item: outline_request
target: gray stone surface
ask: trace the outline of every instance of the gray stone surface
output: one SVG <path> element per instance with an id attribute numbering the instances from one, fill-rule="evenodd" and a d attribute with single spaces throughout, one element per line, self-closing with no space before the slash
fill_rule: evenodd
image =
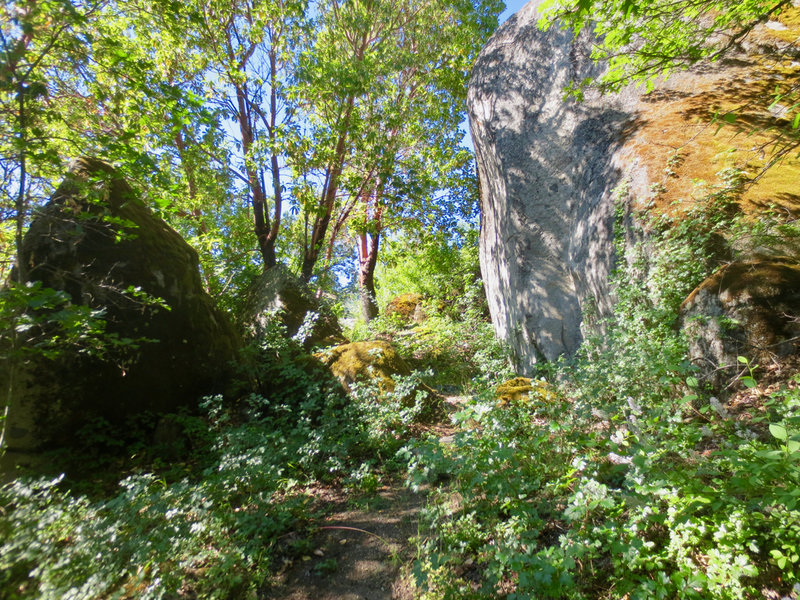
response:
<path id="1" fill-rule="evenodd" d="M 37 213 L 24 239 L 21 256 L 28 269 L 27 280 L 42 282 L 43 287 L 66 292 L 73 303 L 103 310 L 107 334 L 102 352 L 76 342 L 59 348 L 58 354 L 48 358 L 36 349 L 61 331 L 50 324 L 31 337 L 20 359 L 0 370 L 0 389 L 7 390 L 14 383 L 6 439 L 10 452 L 82 445 L 86 436 L 107 436 L 112 443 L 138 426 L 143 432 L 155 424 L 156 415 L 196 407 L 203 395 L 224 391 L 232 378 L 231 362 L 235 360 L 242 341 L 225 313 L 218 310 L 202 286 L 197 253 L 177 233 L 151 211 L 114 168 L 96 159 L 79 160 L 45 207 Z M 130 285 L 165 301 L 170 310 L 138 300 L 126 292 Z M 112 338 L 137 340 L 137 345 L 116 349 L 108 343 Z"/>
<path id="2" fill-rule="evenodd" d="M 598 73 L 588 56 L 590 38 L 573 39 L 573 32 L 552 28 L 545 33 L 538 28 L 538 1 L 533 1 L 499 28 L 481 53 L 474 67 L 468 94 L 468 108 L 481 185 L 482 228 L 480 260 L 492 318 L 499 336 L 511 345 L 520 373 L 528 372 L 532 363 L 574 353 L 582 341 L 582 312 L 587 309 L 608 311 L 611 301 L 607 282 L 613 261 L 613 189 L 622 175 L 612 160 L 621 132 L 632 117 L 623 97 L 589 98 L 582 103 L 564 99 L 564 88 L 571 80 L 580 80 Z"/>
<path id="3" fill-rule="evenodd" d="M 240 319 L 249 336 L 256 339 L 262 336 L 273 322 L 279 323 L 286 328 L 286 334 L 291 337 L 299 336 L 304 347 L 309 349 L 315 346 L 338 344 L 346 342 L 336 316 L 324 301 L 317 298 L 309 286 L 302 281 L 283 265 L 277 265 L 265 271 L 253 281 L 247 291 L 245 306 Z M 308 331 L 300 331 L 304 325 L 311 325 Z"/>
<path id="4" fill-rule="evenodd" d="M 689 358 L 698 369 L 702 380 L 711 384 L 716 392 L 723 392 L 723 386 L 730 382 L 731 376 L 744 369 L 737 357 L 744 356 L 754 365 L 778 364 L 786 357 L 797 354 L 800 349 L 800 265 L 794 261 L 756 260 L 728 264 L 708 278 L 686 299 L 681 307 L 680 325 L 689 341 Z"/>

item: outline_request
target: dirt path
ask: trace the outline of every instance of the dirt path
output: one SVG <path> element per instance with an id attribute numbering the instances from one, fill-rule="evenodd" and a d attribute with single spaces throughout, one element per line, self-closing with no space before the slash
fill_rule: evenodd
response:
<path id="1" fill-rule="evenodd" d="M 342 501 L 327 518 L 320 522 L 318 531 L 309 543 L 309 552 L 287 565 L 260 598 L 264 600 L 411 600 L 412 593 L 403 575 L 405 571 L 402 567 L 413 559 L 413 549 L 408 539 L 418 534 L 418 513 L 425 500 L 424 492 L 414 493 L 399 484 L 380 490 L 363 508 L 350 508 Z"/>
<path id="2" fill-rule="evenodd" d="M 319 522 L 317 532 L 306 545 L 307 552 L 287 563 L 284 568 L 259 595 L 259 600 L 414 600 L 413 587 L 410 582 L 410 567 L 414 558 L 414 546 L 408 541 L 419 533 L 419 513 L 425 502 L 429 490 L 411 491 L 399 481 L 381 489 L 372 497 L 362 500 L 355 508 L 345 495 L 339 495 L 335 492 L 325 501 L 331 508 L 326 519 Z M 426 431 L 435 435 L 443 442 L 451 440 L 455 430 L 453 425 L 446 422 L 425 426 Z M 455 412 L 468 398 L 463 396 L 448 396 L 443 399 L 448 406 L 448 412 Z"/>

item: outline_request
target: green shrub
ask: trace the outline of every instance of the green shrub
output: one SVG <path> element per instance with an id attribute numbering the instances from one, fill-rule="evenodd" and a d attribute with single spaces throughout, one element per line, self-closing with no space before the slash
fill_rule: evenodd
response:
<path id="1" fill-rule="evenodd" d="M 268 376 L 295 383 L 266 396 L 250 393 L 234 406 L 215 395 L 202 401 L 206 419 L 176 417 L 194 444 L 181 469 L 172 466 L 166 473 L 142 472 L 125 477 L 113 493 L 89 496 L 67 486 L 62 477 L 46 480 L 20 478 L 0 489 L 0 598 L 75 599 L 106 597 L 161 598 L 187 595 L 202 598 L 240 598 L 255 593 L 273 571 L 272 562 L 281 537 L 290 532 L 304 533 L 314 516 L 307 487 L 316 482 L 344 482 L 348 487 L 373 492 L 380 477 L 381 457 L 391 456 L 407 437 L 407 427 L 415 409 L 380 400 L 368 389 L 350 402 L 325 380 L 303 370 L 300 342 L 267 335 L 255 355 L 272 359 L 265 370 L 257 368 L 258 361 L 249 364 L 250 376 Z M 397 393 L 415 382 L 398 381 Z"/>
<path id="2" fill-rule="evenodd" d="M 585 342 L 576 360 L 540 368 L 560 388 L 558 401 L 497 404 L 488 388 L 456 416 L 463 427 L 451 444 L 432 439 L 407 446 L 401 453 L 410 463 L 409 484 L 448 482 L 437 488 L 425 517 L 427 527 L 421 536 L 415 573 L 423 598 L 716 599 L 753 599 L 762 597 L 762 588 L 774 594 L 790 594 L 800 588 L 800 548 L 796 523 L 800 523 L 800 430 L 797 408 L 800 392 L 794 384 L 772 393 L 764 402 L 766 415 L 748 426 L 734 419 L 718 401 L 704 396 L 685 358 L 686 346 L 675 325 L 680 303 L 727 254 L 746 249 L 743 221 L 730 210 L 732 198 L 723 190 L 678 217 L 650 221 L 651 238 L 647 245 L 618 239 L 619 265 L 615 278 L 618 302 L 613 317 Z M 749 243 L 768 237 L 762 225 L 756 225 Z"/>

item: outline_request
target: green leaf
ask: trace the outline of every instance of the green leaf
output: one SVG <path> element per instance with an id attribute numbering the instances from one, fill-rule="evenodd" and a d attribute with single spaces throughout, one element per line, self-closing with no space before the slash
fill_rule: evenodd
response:
<path id="1" fill-rule="evenodd" d="M 687 386 L 694 388 L 698 387 L 699 383 L 698 379 L 696 377 L 690 376 L 691 377 L 687 377 L 686 382 Z"/>
<path id="2" fill-rule="evenodd" d="M 750 389 L 757 387 L 757 383 L 753 377 L 747 376 L 746 377 L 742 377 L 741 380 L 744 386 Z"/>
<path id="3" fill-rule="evenodd" d="M 746 364 L 749 362 L 747 358 L 743 356 L 738 356 L 737 359 L 739 363 Z"/>
<path id="4" fill-rule="evenodd" d="M 800 441 L 794 440 L 788 440 L 786 446 L 787 446 L 787 450 L 790 454 L 791 453 L 797 452 L 800 448 Z"/>
<path id="5" fill-rule="evenodd" d="M 769 424 L 769 430 L 772 435 L 779 440 L 783 441 L 787 440 L 788 436 L 787 430 L 784 426 L 777 424 Z"/>

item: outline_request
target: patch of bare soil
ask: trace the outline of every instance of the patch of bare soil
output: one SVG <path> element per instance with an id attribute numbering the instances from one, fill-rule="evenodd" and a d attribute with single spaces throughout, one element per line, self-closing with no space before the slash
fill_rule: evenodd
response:
<path id="1" fill-rule="evenodd" d="M 414 557 L 409 539 L 418 533 L 418 513 L 425 500 L 424 492 L 415 493 L 398 484 L 382 489 L 362 507 L 352 508 L 343 499 L 336 502 L 330 515 L 319 523 L 317 531 L 305 545 L 307 552 L 287 563 L 260 596 L 261 600 L 410 600 L 414 595 L 408 583 L 407 566 Z"/>

